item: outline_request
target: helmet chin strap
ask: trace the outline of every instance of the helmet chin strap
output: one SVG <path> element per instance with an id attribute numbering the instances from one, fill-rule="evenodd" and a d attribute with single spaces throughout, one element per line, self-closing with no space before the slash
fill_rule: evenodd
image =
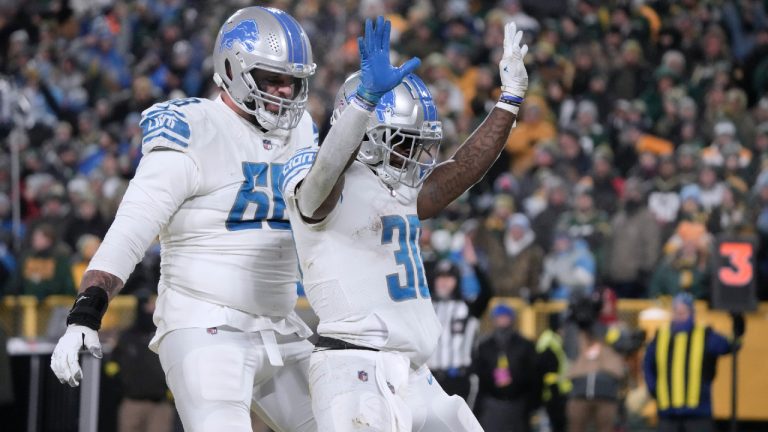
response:
<path id="1" fill-rule="evenodd" d="M 251 103 L 254 107 L 250 107 L 248 102 L 240 102 L 231 94 L 228 87 L 218 74 L 214 74 L 214 81 L 229 97 L 235 104 L 240 109 L 253 117 L 255 125 L 262 129 L 263 131 L 268 132 L 278 129 L 287 129 L 285 128 L 280 128 L 281 123 L 290 123 L 290 112 L 286 110 L 283 116 L 283 120 L 273 113 L 266 109 L 262 100 L 253 97 Z"/>

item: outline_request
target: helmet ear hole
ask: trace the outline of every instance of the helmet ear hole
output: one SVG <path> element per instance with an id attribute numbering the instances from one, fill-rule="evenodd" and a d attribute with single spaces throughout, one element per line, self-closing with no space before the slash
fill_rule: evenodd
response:
<path id="1" fill-rule="evenodd" d="M 225 64 L 225 72 L 227 76 L 227 78 L 231 81 L 233 78 L 232 74 L 231 65 L 229 59 L 225 59 L 224 66 Z"/>

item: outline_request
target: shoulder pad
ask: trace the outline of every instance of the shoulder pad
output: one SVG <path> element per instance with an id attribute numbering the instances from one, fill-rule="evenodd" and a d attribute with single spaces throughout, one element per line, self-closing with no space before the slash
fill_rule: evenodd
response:
<path id="1" fill-rule="evenodd" d="M 196 121 L 195 117 L 201 116 L 201 110 L 204 100 L 199 98 L 188 98 L 184 99 L 178 99 L 156 104 L 144 111 L 140 123 L 142 130 L 142 152 L 146 154 L 159 147 L 186 152 L 192 139 L 192 124 Z"/>

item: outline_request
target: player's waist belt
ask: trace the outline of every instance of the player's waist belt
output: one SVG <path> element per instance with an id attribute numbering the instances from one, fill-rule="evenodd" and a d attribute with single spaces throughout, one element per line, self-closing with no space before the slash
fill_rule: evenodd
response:
<path id="1" fill-rule="evenodd" d="M 369 347 L 361 346 L 337 339 L 328 337 L 320 336 L 316 344 L 315 343 L 315 348 L 319 348 L 325 350 L 348 350 L 346 349 L 355 350 L 380 351 L 378 349 Z"/>

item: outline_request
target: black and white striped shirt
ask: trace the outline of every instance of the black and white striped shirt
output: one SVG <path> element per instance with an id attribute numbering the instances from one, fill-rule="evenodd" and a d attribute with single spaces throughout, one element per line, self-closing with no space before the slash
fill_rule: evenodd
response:
<path id="1" fill-rule="evenodd" d="M 448 371 L 454 369 L 470 368 L 472 361 L 472 353 L 475 346 L 479 327 L 479 318 L 484 312 L 492 296 L 489 279 L 479 267 L 475 266 L 475 273 L 480 286 L 480 291 L 475 299 L 471 301 L 460 298 L 440 299 L 433 295 L 433 304 L 437 316 L 442 326 L 442 332 L 436 348 L 427 364 L 432 371 Z M 455 289 L 457 293 L 461 292 L 459 285 Z"/>
<path id="2" fill-rule="evenodd" d="M 479 320 L 470 314 L 469 307 L 464 300 L 435 300 L 433 304 L 438 318 L 442 326 L 442 332 L 437 347 L 427 363 L 431 370 L 447 371 L 451 369 L 468 368 L 471 364 L 473 350 L 479 326 Z"/>

